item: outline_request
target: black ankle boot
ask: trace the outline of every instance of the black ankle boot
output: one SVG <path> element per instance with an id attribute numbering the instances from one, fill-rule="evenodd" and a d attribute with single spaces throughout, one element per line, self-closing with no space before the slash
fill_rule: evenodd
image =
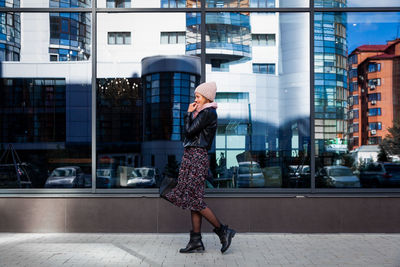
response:
<path id="1" fill-rule="evenodd" d="M 205 248 L 204 247 L 202 240 L 201 233 L 196 233 L 192 231 L 190 231 L 190 240 L 186 247 L 181 249 L 180 248 L 180 253 L 186 253 L 199 252 L 203 252 Z"/>
<path id="2" fill-rule="evenodd" d="M 228 249 L 231 243 L 232 238 L 235 236 L 236 231 L 232 229 L 228 228 L 228 225 L 223 225 L 221 224 L 220 228 L 214 228 L 214 230 L 213 231 L 219 236 L 221 244 L 222 244 L 221 251 L 223 253 Z"/>

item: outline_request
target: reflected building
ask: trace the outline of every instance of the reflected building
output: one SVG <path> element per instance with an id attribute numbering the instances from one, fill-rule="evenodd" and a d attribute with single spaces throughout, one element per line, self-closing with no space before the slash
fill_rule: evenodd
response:
<path id="1" fill-rule="evenodd" d="M 400 117 L 400 106 L 396 99 L 400 95 L 399 86 L 400 60 L 399 62 L 400 50 L 400 40 L 396 39 L 388 42 L 383 45 L 363 45 L 356 48 L 349 56 L 349 62 L 350 94 L 348 99 L 349 107 L 349 112 L 348 116 L 349 124 L 349 145 L 350 149 L 357 149 L 366 145 L 378 145 L 388 133 L 388 128 L 392 127 L 395 119 Z M 376 146 L 375 153 L 380 152 Z"/>
<path id="2" fill-rule="evenodd" d="M 346 120 L 348 83 L 347 78 L 347 50 L 346 29 L 347 17 L 345 13 L 324 12 L 315 14 L 314 31 L 315 41 L 314 45 L 315 75 L 315 134 L 316 156 L 328 157 L 332 157 L 336 154 L 347 152 L 347 140 L 346 138 L 347 126 Z M 324 0 L 315 2 L 315 7 L 346 7 L 346 0 Z"/>
<path id="3" fill-rule="evenodd" d="M 50 40 L 49 51 L 50 61 L 75 61 L 88 60 L 90 56 L 91 22 L 91 15 L 87 13 L 50 13 Z M 68 0 L 64 1 L 54 0 L 49 0 L 50 7 L 59 8 L 79 8 L 77 7 L 87 8 L 91 6 L 91 0 Z"/>
<path id="4" fill-rule="evenodd" d="M 20 13 L 8 12 L 2 12 L 0 15 L 0 61 L 20 61 L 21 37 L 21 24 Z M 10 0 L 6 1 L 0 1 L 0 7 L 13 8 L 20 8 L 20 0 Z"/>
<path id="5" fill-rule="evenodd" d="M 255 160 L 267 174 L 278 178 L 276 182 L 265 186 L 285 186 L 281 178 L 287 175 L 287 165 L 307 165 L 310 142 L 309 123 L 309 38 L 307 13 L 277 13 L 211 12 L 206 14 L 206 81 L 216 81 L 218 88 L 216 99 L 219 105 L 217 112 L 219 118 L 216 138 L 210 152 L 211 168 L 215 171 L 220 161 L 225 169 L 218 174 L 221 178 L 231 175 L 240 162 Z M 158 168 L 162 172 L 168 164 L 182 157 L 183 116 L 194 96 L 194 90 L 200 81 L 200 61 L 201 47 L 200 32 L 201 18 L 200 13 L 123 13 L 113 14 L 97 13 L 97 101 L 96 128 L 98 166 L 114 165 L 133 167 L 145 166 Z M 21 62 L 15 65 L 3 61 L 3 78 L 32 79 L 22 81 L 24 99 L 36 94 L 41 98 L 56 99 L 49 102 L 53 109 L 40 108 L 30 109 L 33 113 L 31 122 L 38 133 L 45 132 L 49 138 L 35 139 L 20 136 L 17 148 L 37 155 L 40 149 L 43 156 L 40 160 L 60 164 L 72 164 L 90 166 L 91 122 L 91 80 L 90 17 L 82 13 L 22 13 L 21 20 L 24 24 L 25 43 L 21 45 Z M 205 1 L 207 7 L 263 7 L 261 1 Z M 158 7 L 182 7 L 183 1 L 123 1 L 134 7 L 142 5 Z M 90 7 L 90 1 L 72 1 L 48 1 L 46 6 L 55 7 L 62 4 L 71 7 Z M 4 80 L 7 90 L 18 87 L 19 81 Z M 63 81 L 63 94 L 52 87 L 59 79 Z M 116 5 L 122 1 L 99 1 L 98 6 Z M 199 1 L 186 1 L 186 6 L 199 6 Z M 278 6 L 277 2 L 264 1 L 267 7 Z M 61 158 L 55 161 L 53 156 L 46 158 L 48 151 Z M 80 159 L 71 161 L 73 150 Z M 28 119 L 28 109 L 19 109 L 25 115 Z M 153 23 L 156 21 L 169 21 L 163 24 Z M 53 137 L 51 133 L 59 130 L 59 134 Z M 40 84 L 41 88 L 35 89 L 35 83 Z M 64 107 L 56 107 L 63 101 Z M 42 77 L 40 81 L 31 78 Z M 2 143 L 10 142 L 3 138 Z M 120 20 L 125 22 L 121 28 Z"/>
<path id="6" fill-rule="evenodd" d="M 90 15 L 82 13 L 26 13 L 3 13 L 8 25 L 4 27 L 7 31 L 9 36 L 3 38 L 8 43 L 4 46 L 7 51 L 11 51 L 10 44 L 12 43 L 13 54 L 1 58 L 1 65 L 2 76 L 0 90 L 3 96 L 0 107 L 1 127 L 0 146 L 4 149 L 10 142 L 17 152 L 22 161 L 30 165 L 30 172 L 34 172 L 32 184 L 35 187 L 43 187 L 49 173 L 57 167 L 72 165 L 79 165 L 87 175 L 91 173 L 90 145 L 91 141 L 91 64 L 88 60 L 90 53 Z M 91 4 L 86 1 L 21 1 L 22 8 L 31 5 L 38 7 L 66 7 L 87 7 Z M 50 62 L 54 61 L 81 61 L 78 65 L 73 62 Z M 24 38 L 20 44 L 20 35 Z M 8 26 L 14 26 L 13 31 Z"/>
<path id="7" fill-rule="evenodd" d="M 219 117 L 217 135 L 210 153 L 212 165 L 223 161 L 226 171 L 219 175 L 227 175 L 237 167 L 239 162 L 251 160 L 258 161 L 262 168 L 278 168 L 276 176 L 283 177 L 286 164 L 300 165 L 307 164 L 306 154 L 309 150 L 309 95 L 304 93 L 309 91 L 309 60 L 308 53 L 297 54 L 297 49 L 308 50 L 307 18 L 306 14 L 250 13 L 238 13 L 220 12 L 206 14 L 206 73 L 208 81 L 216 81 L 218 86 L 216 101 L 220 105 L 217 112 Z M 143 91 L 143 144 L 140 151 L 140 166 L 151 166 L 163 170 L 172 157 L 178 161 L 182 155 L 182 115 L 187 109 L 187 104 L 193 100 L 193 92 L 200 79 L 200 67 L 180 69 L 171 66 L 177 66 L 188 59 L 195 57 L 200 64 L 201 44 L 200 33 L 201 17 L 199 12 L 174 14 L 99 14 L 98 23 L 99 35 L 98 78 L 121 77 L 140 77 Z M 148 25 L 146 31 L 136 30 L 136 38 L 132 39 L 134 51 L 129 43 L 115 47 L 105 39 L 108 33 L 116 31 L 117 24 L 113 22 L 115 16 L 127 22 L 122 31 L 131 32 L 139 22 Z M 254 7 L 249 1 L 206 1 L 207 7 L 232 6 Z M 153 2 L 146 2 L 146 8 L 153 3 L 155 7 L 185 7 L 182 1 L 158 1 L 158 6 Z M 171 22 L 165 25 L 149 23 L 154 20 Z M 140 6 L 141 1 L 136 1 L 133 5 Z M 165 56 L 153 56 L 156 52 Z M 223 153 L 224 159 L 217 159 Z M 282 181 L 274 186 L 282 186 Z"/>
<path id="8" fill-rule="evenodd" d="M 159 56 L 147 57 L 142 60 L 142 80 L 144 96 L 144 120 L 143 139 L 141 155 L 143 157 L 142 164 L 146 166 L 156 166 L 162 171 L 168 163 L 171 163 L 171 158 L 177 159 L 181 156 L 183 151 L 182 146 L 184 127 L 184 116 L 187 112 L 189 104 L 194 101 L 194 91 L 200 81 L 200 57 L 188 56 L 181 55 L 179 56 Z"/>

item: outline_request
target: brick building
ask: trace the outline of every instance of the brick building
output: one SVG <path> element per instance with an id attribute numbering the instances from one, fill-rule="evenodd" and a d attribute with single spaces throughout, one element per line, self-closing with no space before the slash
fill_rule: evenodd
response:
<path id="1" fill-rule="evenodd" d="M 363 45 L 355 49 L 349 56 L 349 72 L 348 123 L 348 130 L 349 146 L 350 150 L 357 148 L 363 145 L 378 145 L 388 133 L 387 129 L 392 127 L 394 119 L 399 117 L 400 113 L 400 39 L 390 41 L 385 45 Z"/>

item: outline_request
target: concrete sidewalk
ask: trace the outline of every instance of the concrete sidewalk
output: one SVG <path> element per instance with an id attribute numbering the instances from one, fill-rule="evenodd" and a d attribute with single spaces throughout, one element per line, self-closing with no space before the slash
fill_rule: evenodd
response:
<path id="1" fill-rule="evenodd" d="M 0 233 L 0 266 L 99 266 L 247 266 L 382 266 L 400 266 L 400 234 L 270 234 L 240 233 L 235 236 L 231 247 L 225 254 L 221 254 L 219 241 L 215 234 L 203 234 L 203 241 L 207 250 L 202 254 L 179 254 L 178 249 L 186 245 L 189 234 L 30 234 Z"/>

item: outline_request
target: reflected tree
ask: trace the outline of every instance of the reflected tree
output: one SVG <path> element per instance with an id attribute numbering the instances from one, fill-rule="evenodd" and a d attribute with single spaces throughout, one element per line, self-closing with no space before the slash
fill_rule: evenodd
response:
<path id="1" fill-rule="evenodd" d="M 393 127 L 388 128 L 388 133 L 386 136 L 383 140 L 381 146 L 380 144 L 381 149 L 385 150 L 388 154 L 392 156 L 395 155 L 400 155 L 400 119 L 397 119 L 397 120 L 393 122 Z"/>

